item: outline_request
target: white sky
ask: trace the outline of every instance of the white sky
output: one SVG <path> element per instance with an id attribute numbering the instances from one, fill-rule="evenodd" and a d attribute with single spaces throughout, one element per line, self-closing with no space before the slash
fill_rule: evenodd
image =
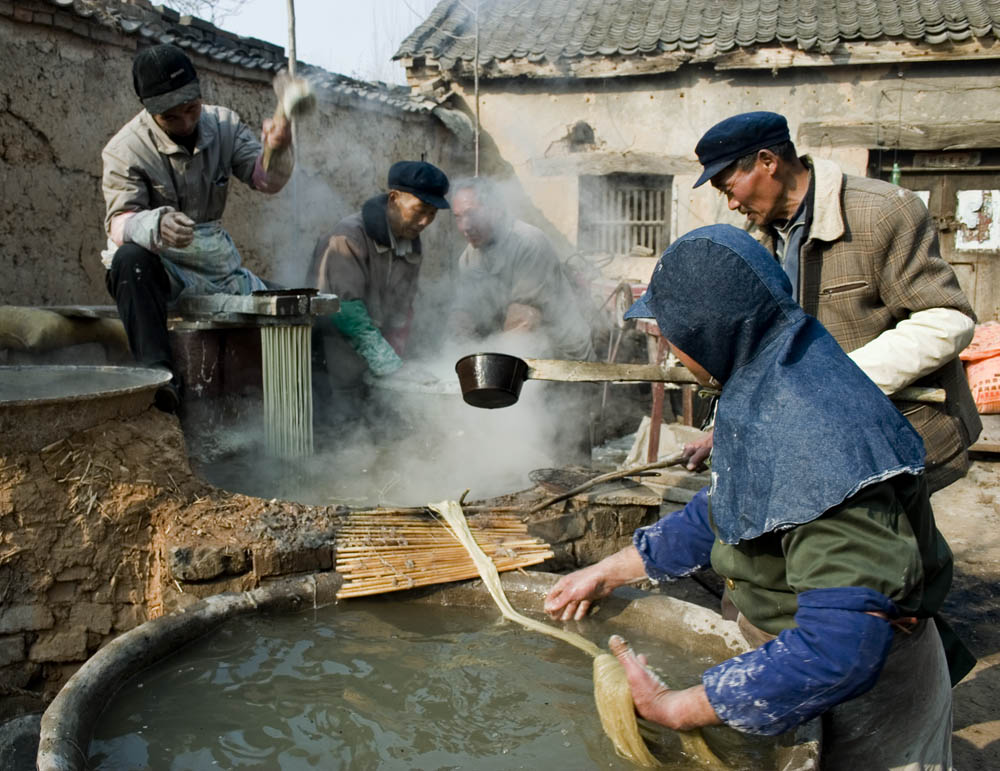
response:
<path id="1" fill-rule="evenodd" d="M 405 75 L 402 66 L 390 60 L 400 42 L 429 15 L 438 0 L 295 0 L 297 58 L 301 61 L 322 67 L 331 71 L 367 80 L 381 80 L 392 83 L 405 84 Z M 255 37 L 288 48 L 287 0 L 249 0 L 237 14 L 225 16 L 216 26 L 239 35 Z"/>

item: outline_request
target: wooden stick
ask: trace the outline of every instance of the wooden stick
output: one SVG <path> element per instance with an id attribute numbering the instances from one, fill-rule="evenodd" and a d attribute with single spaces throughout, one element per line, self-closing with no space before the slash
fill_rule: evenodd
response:
<path id="1" fill-rule="evenodd" d="M 421 559 L 445 558 L 454 555 L 460 555 L 465 552 L 458 548 L 445 548 L 435 545 L 423 545 L 415 547 L 399 546 L 364 545 L 358 546 L 338 547 L 336 552 L 338 561 L 372 556 Z M 544 542 L 536 539 L 525 539 L 516 541 L 496 541 L 478 544 L 484 551 L 491 552 L 531 550 L 549 547 Z"/>
<path id="2" fill-rule="evenodd" d="M 452 545 L 452 541 L 439 539 L 432 537 L 409 536 L 405 537 L 386 535 L 375 533 L 366 533 L 359 536 L 342 536 L 338 533 L 337 542 L 356 547 L 366 546 L 375 547 L 436 546 L 449 549 Z M 508 541 L 520 541 L 531 537 L 526 531 L 521 533 L 485 534 L 477 534 L 477 540 L 494 543 Z"/>
<path id="3" fill-rule="evenodd" d="M 435 559 L 414 560 L 401 557 L 390 560 L 367 558 L 353 559 L 337 563 L 337 571 L 352 577 L 364 575 L 385 573 L 442 569 L 447 567 L 471 564 L 469 560 L 457 555 L 452 557 Z M 490 555 L 494 562 L 508 562 L 529 559 L 546 550 L 539 551 L 502 553 Z"/>
<path id="4" fill-rule="evenodd" d="M 349 573 L 369 572 L 373 570 L 383 571 L 397 569 L 422 569 L 438 566 L 442 567 L 455 564 L 468 564 L 467 560 L 458 555 L 454 555 L 413 559 L 400 554 L 390 559 L 370 556 L 354 558 L 338 562 L 338 567 Z M 525 558 L 545 550 L 534 550 L 522 552 L 497 552 L 490 556 L 496 561 Z"/>
<path id="5" fill-rule="evenodd" d="M 414 572 L 404 573 L 383 570 L 380 574 L 361 577 L 356 574 L 345 574 L 345 582 L 341 591 L 352 591 L 363 587 L 367 590 L 386 587 L 405 588 L 412 586 L 444 582 L 478 576 L 470 559 L 459 564 L 437 565 L 446 569 L 434 569 L 429 572 Z M 537 564 L 553 556 L 551 549 L 534 554 L 519 556 L 515 558 L 494 558 L 494 562 L 500 571 L 507 571 L 530 565 Z"/>
<path id="6" fill-rule="evenodd" d="M 338 553 L 336 561 L 340 564 L 354 563 L 360 560 L 370 560 L 377 559 L 384 562 L 396 561 L 417 563 L 423 561 L 431 562 L 458 558 L 462 558 L 462 553 L 458 550 L 449 551 L 433 550 L 413 551 L 395 550 L 391 551 L 373 550 L 367 550 L 360 552 L 349 552 L 345 554 Z M 533 543 L 510 547 L 502 545 L 483 550 L 489 553 L 500 555 L 527 553 L 547 549 L 547 545 L 543 543 Z"/>
<path id="7" fill-rule="evenodd" d="M 686 461 L 683 452 L 678 452 L 668 458 L 652 463 L 607 473 L 599 476 L 569 491 L 542 501 L 529 509 L 529 514 L 533 514 L 557 502 L 570 498 L 605 482 L 612 481 L 634 475 L 640 472 L 677 465 Z"/>
<path id="8" fill-rule="evenodd" d="M 336 553 L 345 557 L 369 554 L 411 554 L 421 556 L 432 556 L 436 554 L 444 554 L 461 553 L 459 549 L 444 548 L 437 544 L 397 545 L 363 544 L 337 547 Z M 544 542 L 526 539 L 514 541 L 492 541 L 479 544 L 485 550 L 493 551 L 504 549 L 540 548 L 545 546 Z"/>
<path id="9" fill-rule="evenodd" d="M 397 591 L 440 583 L 445 583 L 479 577 L 478 571 L 474 567 L 467 570 L 453 570 L 431 576 L 413 578 L 404 576 L 389 578 L 379 581 L 360 584 L 350 583 L 345 583 L 336 595 L 338 599 L 362 596 Z M 498 567 L 499 571 L 506 572 L 542 562 L 551 556 L 550 552 L 547 557 L 528 562 L 523 562 L 517 565 Z"/>
<path id="10" fill-rule="evenodd" d="M 426 515 L 429 519 L 432 515 L 428 507 L 388 507 L 386 508 L 364 509 L 350 510 L 341 516 L 370 515 L 401 515 L 405 514 Z M 483 504 L 463 505 L 463 510 L 471 514 L 482 513 L 524 513 L 524 506 L 494 506 Z"/>
<path id="11" fill-rule="evenodd" d="M 454 567 L 447 570 L 434 573 L 416 574 L 391 574 L 363 579 L 353 579 L 345 582 L 342 588 L 351 589 L 360 587 L 393 586 L 401 584 L 440 583 L 470 577 L 475 577 L 479 574 L 471 567 Z M 547 557 L 539 555 L 539 559 L 514 563 L 506 563 L 498 566 L 498 570 L 506 572 L 544 561 Z"/>

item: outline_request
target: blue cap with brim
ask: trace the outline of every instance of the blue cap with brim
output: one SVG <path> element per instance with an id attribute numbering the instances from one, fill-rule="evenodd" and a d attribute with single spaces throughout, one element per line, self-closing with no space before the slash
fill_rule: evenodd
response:
<path id="1" fill-rule="evenodd" d="M 764 111 L 756 111 L 733 116 L 720 122 L 708 130 L 698 142 L 695 151 L 703 168 L 703 172 L 693 187 L 697 188 L 736 161 L 761 149 L 791 140 L 786 119 L 780 114 Z"/>
<path id="2" fill-rule="evenodd" d="M 422 161 L 401 161 L 393 164 L 390 168 L 388 176 L 388 188 L 414 194 L 422 201 L 438 209 L 449 209 L 450 205 L 445 197 L 449 189 L 449 181 L 445 173 L 432 164 Z"/>

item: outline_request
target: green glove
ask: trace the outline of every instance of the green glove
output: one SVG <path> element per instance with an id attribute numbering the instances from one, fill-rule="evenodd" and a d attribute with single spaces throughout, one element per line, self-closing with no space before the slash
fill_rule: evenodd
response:
<path id="1" fill-rule="evenodd" d="M 398 370 L 403 364 L 402 360 L 382 335 L 379 329 L 371 319 L 364 301 L 360 300 L 341 301 L 340 312 L 331 316 L 330 321 L 348 340 L 356 352 L 365 359 L 372 374 L 379 376 L 389 375 Z"/>

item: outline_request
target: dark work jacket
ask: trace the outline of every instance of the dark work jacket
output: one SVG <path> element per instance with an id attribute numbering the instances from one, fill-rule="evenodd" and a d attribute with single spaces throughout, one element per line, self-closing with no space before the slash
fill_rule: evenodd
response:
<path id="1" fill-rule="evenodd" d="M 382 194 L 366 200 L 360 211 L 341 220 L 329 234 L 320 238 L 316 245 L 307 278 L 307 285 L 337 295 L 342 301 L 363 300 L 373 323 L 401 355 L 407 339 L 422 257 L 420 238 L 412 241 L 412 251 L 404 256 L 394 255 L 386 215 L 388 195 Z M 324 335 L 325 356 L 328 370 L 340 388 L 355 386 L 367 368 L 367 364 L 353 349 L 347 339 L 336 330 L 327 329 Z"/>
<path id="2" fill-rule="evenodd" d="M 421 246 L 419 238 L 413 240 L 413 252 L 400 257 L 393 253 L 386 215 L 387 195 L 383 194 L 367 200 L 359 212 L 346 217 L 337 224 L 331 233 L 321 238 L 316 245 L 308 275 L 309 286 L 337 294 L 341 300 L 363 300 L 372 319 L 387 337 L 407 325 L 416 293 L 421 260 Z"/>

